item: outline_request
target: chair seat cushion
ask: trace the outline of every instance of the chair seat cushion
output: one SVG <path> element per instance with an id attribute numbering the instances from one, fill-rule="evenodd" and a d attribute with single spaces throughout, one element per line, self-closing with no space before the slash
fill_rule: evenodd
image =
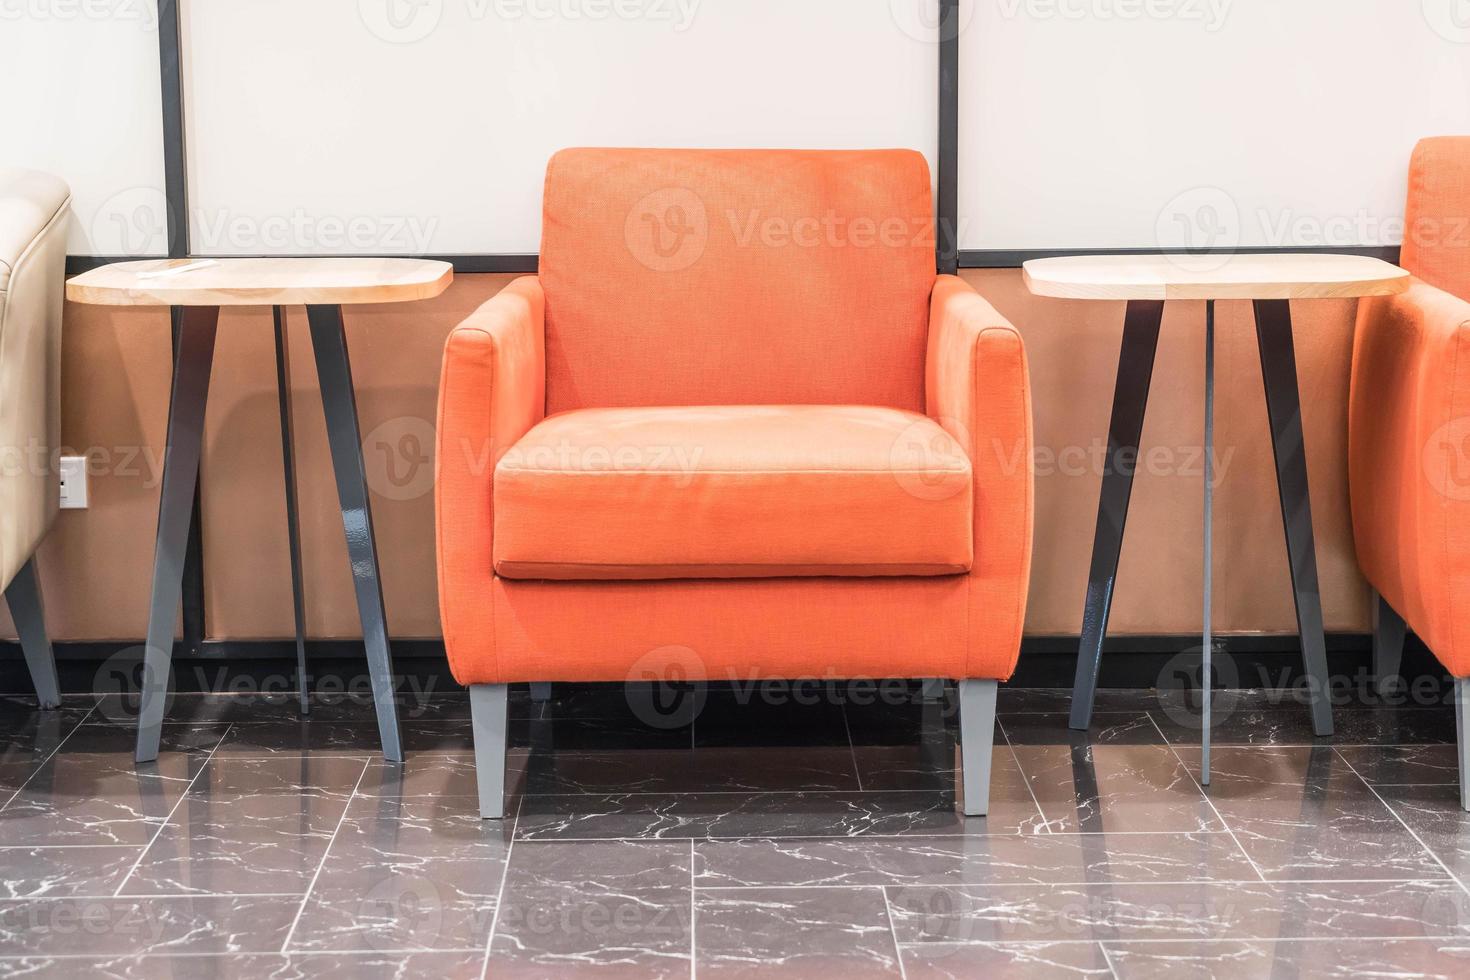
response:
<path id="1" fill-rule="evenodd" d="M 496 574 L 511 579 L 596 580 L 805 576 L 947 575 L 968 572 L 972 561 L 972 478 L 969 460 L 938 424 L 919 414 L 882 407 L 802 405 L 583 409 L 548 417 L 506 452 L 494 471 L 493 557 Z"/>

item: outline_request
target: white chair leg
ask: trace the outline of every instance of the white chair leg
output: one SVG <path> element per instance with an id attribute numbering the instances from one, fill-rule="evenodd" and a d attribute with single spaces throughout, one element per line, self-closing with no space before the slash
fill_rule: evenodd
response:
<path id="1" fill-rule="evenodd" d="M 502 819 L 505 814 L 505 772 L 507 738 L 508 690 L 507 685 L 471 685 L 470 692 L 473 738 L 481 819 Z"/>
<path id="2" fill-rule="evenodd" d="M 998 685 L 996 680 L 961 680 L 958 685 L 962 766 L 963 811 L 966 816 L 985 816 L 988 811 L 991 776 L 991 766 Z"/>

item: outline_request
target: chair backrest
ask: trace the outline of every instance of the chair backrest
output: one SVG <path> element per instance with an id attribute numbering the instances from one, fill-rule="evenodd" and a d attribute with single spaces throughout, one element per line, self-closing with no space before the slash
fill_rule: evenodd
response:
<path id="1" fill-rule="evenodd" d="M 1430 284 L 1465 299 L 1470 299 L 1470 136 L 1426 138 L 1416 146 L 1411 163 L 1405 237 L 1401 258 L 1402 266 Z"/>
<path id="2" fill-rule="evenodd" d="M 69 189 L 60 179 L 34 171 L 0 168 L 0 588 L 4 588 L 34 551 L 59 508 L 58 478 L 54 464 L 60 437 L 60 354 Z"/>
<path id="3" fill-rule="evenodd" d="M 903 150 L 861 151 L 570 149 L 553 156 L 546 177 L 540 274 L 546 297 L 547 410 L 656 405 L 763 404 L 873 404 L 922 411 L 928 301 L 936 278 L 930 173 L 922 154 Z"/>

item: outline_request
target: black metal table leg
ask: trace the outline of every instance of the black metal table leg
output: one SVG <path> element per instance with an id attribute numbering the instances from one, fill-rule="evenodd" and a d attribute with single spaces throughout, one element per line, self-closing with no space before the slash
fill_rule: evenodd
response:
<path id="1" fill-rule="evenodd" d="M 1270 425 L 1304 666 L 1308 677 L 1314 733 L 1321 738 L 1333 733 L 1326 658 L 1324 629 L 1309 494 L 1300 399 L 1289 300 L 1256 300 L 1254 305 L 1259 350 Z"/>
<path id="2" fill-rule="evenodd" d="M 308 676 L 304 640 L 304 600 L 301 566 L 297 485 L 295 470 L 289 347 L 283 307 L 274 306 L 273 311 L 279 408 L 282 444 L 285 498 L 287 513 L 289 552 L 293 605 L 300 711 L 304 715 L 309 713 Z"/>
<path id="3" fill-rule="evenodd" d="M 369 499 L 353 385 L 340 306 L 309 305 L 307 311 L 323 401 L 328 436 L 371 679 L 383 753 L 388 761 L 404 761 L 396 707 L 395 687 Z"/>
<path id="4" fill-rule="evenodd" d="M 183 310 L 174 364 L 145 653 L 135 759 L 141 763 L 157 759 L 174 636 L 182 590 L 182 576 L 193 511 L 202 444 L 204 417 L 218 322 L 218 307 L 191 307 Z"/>
<path id="5" fill-rule="evenodd" d="M 1101 492 L 1071 708 L 1070 725 L 1072 729 L 1086 729 L 1090 722 L 1103 641 L 1113 592 L 1164 306 L 1163 301 L 1129 301 L 1126 315 L 1109 434 L 1108 458 Z"/>

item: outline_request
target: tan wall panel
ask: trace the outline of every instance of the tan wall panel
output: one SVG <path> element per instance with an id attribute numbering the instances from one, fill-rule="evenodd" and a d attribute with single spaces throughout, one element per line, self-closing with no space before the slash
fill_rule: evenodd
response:
<path id="1" fill-rule="evenodd" d="M 390 632 L 396 637 L 438 637 L 439 628 L 434 556 L 432 474 L 433 430 L 442 347 L 451 328 L 514 277 L 500 275 L 460 275 L 444 295 L 428 302 L 345 308 L 344 313 L 365 452 Z M 280 638 L 293 634 L 289 564 L 271 319 L 269 308 L 228 311 L 222 318 L 203 464 L 207 623 L 212 639 Z M 308 635 L 322 639 L 361 636 L 305 312 L 300 307 L 287 310 Z"/>
<path id="2" fill-rule="evenodd" d="M 1125 304 L 1055 300 L 1030 296 L 1016 270 L 974 270 L 963 274 L 1023 332 L 1030 360 L 1038 452 L 1036 540 L 1027 630 L 1030 635 L 1076 634 L 1080 629 Z M 1109 633 L 1188 634 L 1201 626 L 1204 303 L 1168 303 L 1161 334 Z M 1251 307 L 1244 301 L 1218 304 L 1216 347 L 1216 460 L 1214 625 L 1223 632 L 1295 633 L 1294 610 Z M 1367 632 L 1370 622 L 1367 589 L 1354 559 L 1346 482 L 1346 409 L 1355 306 L 1351 300 L 1293 304 L 1299 378 L 1303 396 L 1310 485 L 1327 630 Z"/>
<path id="3" fill-rule="evenodd" d="M 48 624 L 55 641 L 138 639 L 145 633 L 171 370 L 170 320 L 167 311 L 83 306 L 67 303 L 64 311 L 62 385 L 64 453 L 89 455 L 90 509 L 61 511 L 38 556 Z M 4 604 L 0 602 L 0 635 L 15 636 Z"/>
<path id="4" fill-rule="evenodd" d="M 40 557 L 50 624 L 58 641 L 138 638 L 144 630 L 169 379 L 168 319 L 163 312 L 67 306 L 64 354 L 64 436 L 69 447 L 95 447 L 91 510 L 63 512 Z M 1028 629 L 1032 635 L 1075 634 L 1079 628 L 1123 316 L 1123 304 L 1047 300 L 1028 295 L 1015 269 L 965 273 L 1024 333 L 1031 361 L 1039 457 L 1036 546 Z M 425 303 L 349 308 L 346 315 L 391 631 L 397 638 L 438 636 L 429 453 L 442 343 L 450 328 L 513 277 L 463 274 L 443 297 Z M 222 317 L 207 423 L 203 479 L 207 617 L 213 639 L 285 638 L 292 627 L 270 310 L 227 311 Z M 1161 452 L 1145 462 L 1136 483 L 1112 624 L 1115 633 L 1191 633 L 1200 625 L 1203 303 L 1175 303 L 1166 312 L 1143 441 Z M 1293 632 L 1294 618 L 1254 333 L 1248 303 L 1221 303 L 1217 339 L 1217 455 L 1224 465 L 1216 500 L 1215 613 L 1217 629 L 1232 632 Z M 1327 626 L 1333 631 L 1367 631 L 1367 591 L 1354 560 L 1348 514 L 1345 456 L 1346 404 L 1354 305 L 1338 301 L 1294 304 L 1300 379 L 1304 395 L 1311 485 Z M 315 638 L 353 637 L 359 633 L 304 310 L 288 310 L 309 634 Z M 1 611 L 0 632 L 14 636 Z"/>

